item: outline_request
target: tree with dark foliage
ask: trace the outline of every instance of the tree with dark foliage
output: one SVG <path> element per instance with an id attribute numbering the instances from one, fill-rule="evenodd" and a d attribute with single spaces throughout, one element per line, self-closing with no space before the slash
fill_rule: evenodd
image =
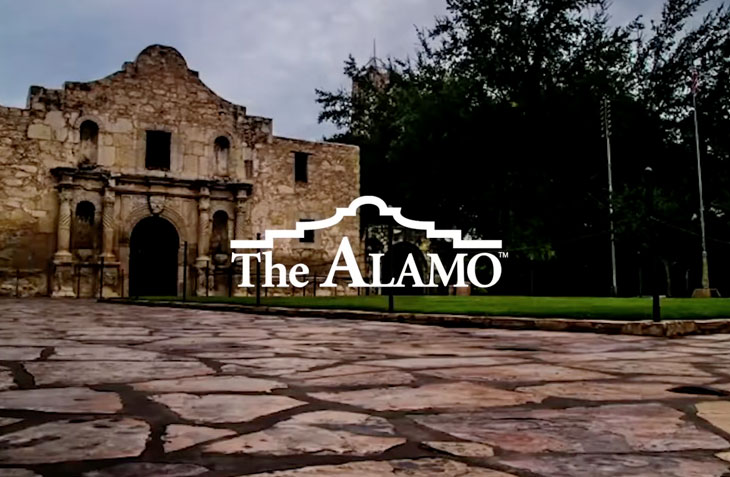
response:
<path id="1" fill-rule="evenodd" d="M 361 146 L 362 194 L 376 194 L 415 218 L 437 221 L 438 227 L 463 229 L 473 237 L 502 238 L 511 257 L 498 291 L 509 293 L 570 294 L 609 294 L 610 282 L 606 153 L 599 110 L 604 96 L 612 103 L 611 134 L 619 264 L 619 292 L 626 295 L 640 293 L 639 277 L 645 254 L 642 170 L 651 165 L 657 176 L 657 221 L 668 294 L 685 294 L 698 285 L 700 264 L 697 178 L 690 87 L 693 68 L 702 75 L 698 93 L 710 252 L 714 285 L 730 292 L 730 274 L 723 276 L 721 263 L 730 259 L 728 159 L 730 148 L 730 10 L 722 5 L 700 19 L 694 18 L 706 0 L 667 0 L 660 18 L 647 24 L 641 17 L 624 26 L 611 26 L 608 0 L 447 0 L 448 14 L 419 33 L 420 45 L 412 58 L 358 66 L 352 57 L 346 62 L 345 73 L 356 86 L 351 90 L 318 93 L 320 120 L 335 123 L 342 132 L 332 139 Z"/>

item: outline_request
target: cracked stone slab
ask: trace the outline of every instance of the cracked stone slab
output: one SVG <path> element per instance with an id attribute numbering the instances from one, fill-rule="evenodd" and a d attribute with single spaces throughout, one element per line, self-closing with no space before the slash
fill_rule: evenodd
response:
<path id="1" fill-rule="evenodd" d="M 703 419 L 709 422 L 716 427 L 721 429 L 726 432 L 730 433 L 730 402 L 726 401 L 712 401 L 708 402 L 703 402 L 696 404 L 697 415 Z"/>
<path id="2" fill-rule="evenodd" d="M 286 384 L 275 381 L 241 376 L 201 376 L 197 377 L 166 380 L 157 380 L 133 384 L 134 390 L 162 393 L 175 393 L 179 392 L 190 393 L 233 392 L 259 392 L 267 393 L 275 389 L 287 388 Z"/>
<path id="3" fill-rule="evenodd" d="M 209 469 L 201 466 L 190 464 L 127 463 L 114 466 L 101 470 L 94 471 L 83 474 L 83 477 L 192 477 L 209 472 Z"/>
<path id="4" fill-rule="evenodd" d="M 300 382 L 301 385 L 310 386 L 332 387 L 349 386 L 364 386 L 369 385 L 373 386 L 386 385 L 403 385 L 412 383 L 415 379 L 411 374 L 397 370 L 390 370 L 375 366 L 353 365 L 343 365 L 339 366 L 285 376 L 285 378 Z"/>
<path id="5" fill-rule="evenodd" d="M 392 367 L 407 369 L 450 368 L 464 366 L 488 366 L 521 363 L 526 361 L 520 358 L 497 356 L 490 356 L 488 357 L 436 357 L 414 358 L 406 358 L 383 360 L 365 361 L 360 364 L 364 365 Z"/>
<path id="6" fill-rule="evenodd" d="M 532 363 L 526 363 L 501 366 L 472 366 L 452 368 L 445 368 L 434 370 L 422 370 L 418 372 L 443 378 L 456 380 L 458 379 L 484 381 L 531 382 L 558 381 L 579 381 L 597 379 L 609 379 L 615 377 L 608 374 L 546 364 Z"/>
<path id="7" fill-rule="evenodd" d="M 194 446 L 206 442 L 237 434 L 231 430 L 198 426 L 182 425 L 174 424 L 168 426 L 163 437 L 163 444 L 165 452 L 168 453 Z"/>
<path id="8" fill-rule="evenodd" d="M 442 459 L 421 459 L 384 461 L 365 461 L 335 465 L 325 465 L 305 467 L 296 469 L 264 473 L 252 474 L 247 477 L 385 477 L 389 476 L 410 477 L 518 477 L 514 475 L 490 469 L 472 466 L 459 462 Z"/>
<path id="9" fill-rule="evenodd" d="M 227 364 L 233 364 L 242 366 L 248 368 L 260 368 L 263 370 L 284 371 L 288 374 L 299 371 L 305 371 L 316 367 L 330 365 L 336 363 L 337 360 L 309 358 L 285 357 L 277 357 L 273 358 L 264 358 L 233 360 L 221 360 Z"/>
<path id="10" fill-rule="evenodd" d="M 668 390 L 677 386 L 676 383 L 653 383 L 617 381 L 594 382 L 584 381 L 582 382 L 572 382 L 552 383 L 536 386 L 518 387 L 517 391 L 527 392 L 544 398 L 551 397 L 567 398 L 594 401 L 635 401 L 677 398 L 683 396 Z"/>
<path id="11" fill-rule="evenodd" d="M 613 477 L 617 476 L 626 477 L 724 477 L 729 467 L 721 461 L 705 457 L 686 457 L 669 454 L 658 456 L 637 455 L 623 454 L 619 455 L 603 454 L 594 455 L 548 456 L 519 456 L 499 459 L 501 463 L 517 469 L 529 471 L 544 477 Z"/>
<path id="12" fill-rule="evenodd" d="M 15 383 L 13 374 L 9 369 L 2 368 L 0 371 L 0 391 L 6 390 L 13 389 L 17 387 Z"/>
<path id="13" fill-rule="evenodd" d="M 657 360 L 679 358 L 680 361 L 688 355 L 678 352 L 670 351 L 639 350 L 641 351 L 623 351 L 596 353 L 538 353 L 533 357 L 549 363 L 563 363 L 584 362 L 604 360 L 610 361 L 615 360 L 639 360 L 644 362 L 648 360 Z"/>
<path id="14" fill-rule="evenodd" d="M 0 427 L 9 425 L 14 424 L 21 421 L 22 419 L 13 418 L 1 417 L 0 418 Z"/>
<path id="15" fill-rule="evenodd" d="M 139 456 L 144 450 L 150 427 L 143 421 L 129 418 L 107 418 L 92 420 L 65 420 L 46 423 L 0 436 L 0 464 L 42 464 L 72 461 L 97 460 Z"/>
<path id="16" fill-rule="evenodd" d="M 191 358 L 182 358 L 144 350 L 110 346 L 88 345 L 86 346 L 65 346 L 55 347 L 54 352 L 48 359 L 52 361 L 146 361 L 158 360 L 160 361 L 171 360 L 188 360 Z"/>
<path id="17" fill-rule="evenodd" d="M 301 384 L 306 386 L 321 387 L 340 387 L 363 386 L 386 386 L 405 385 L 413 383 L 416 379 L 411 375 L 401 371 L 391 370 L 393 371 L 383 371 L 367 373 L 361 373 L 349 375 L 337 376 L 305 380 Z"/>
<path id="18" fill-rule="evenodd" d="M 524 453 L 562 452 L 577 453 L 605 453 L 666 452 L 688 450 L 721 450 L 730 446 L 727 441 L 684 420 L 684 413 L 660 404 L 628 404 L 583 408 L 524 410 L 506 410 L 499 412 L 463 413 L 422 416 L 412 416 L 413 420 L 424 426 L 452 435 L 458 438 L 483 443 L 509 451 Z"/>
<path id="19" fill-rule="evenodd" d="M 386 419 L 365 414 L 336 411 L 316 411 L 295 416 L 268 429 L 208 445 L 204 451 L 213 453 L 236 454 L 295 455 L 299 454 L 316 455 L 368 455 L 380 453 L 406 442 L 404 438 L 396 437 L 393 427 Z"/>
<path id="20" fill-rule="evenodd" d="M 0 470 L 0 477 L 42 477 L 39 475 L 32 471 L 27 469 L 13 468 L 4 468 Z"/>
<path id="21" fill-rule="evenodd" d="M 128 334 L 122 334 L 100 335 L 92 334 L 90 335 L 78 335 L 74 336 L 74 339 L 82 343 L 89 344 L 104 344 L 109 345 L 120 344 L 131 345 L 150 343 L 162 339 L 161 337 L 155 336 Z"/>
<path id="22" fill-rule="evenodd" d="M 621 381 L 638 382 L 671 383 L 677 385 L 710 385 L 722 389 L 722 385 L 714 385 L 713 382 L 717 381 L 717 378 L 707 377 L 674 376 L 673 376 L 661 375 L 640 375 L 638 376 L 630 377 Z"/>
<path id="23" fill-rule="evenodd" d="M 443 357 L 478 357 L 499 354 L 504 355 L 505 353 L 498 350 L 485 348 L 483 342 L 479 340 L 473 340 L 473 346 L 464 345 L 464 340 L 454 340 L 450 342 L 435 336 L 431 341 L 414 342 L 406 341 L 395 343 L 389 343 L 379 346 L 378 352 L 390 355 L 409 356 L 417 357 L 430 356 L 436 359 Z"/>
<path id="24" fill-rule="evenodd" d="M 196 362 L 152 361 L 148 362 L 140 361 L 88 361 L 60 362 L 33 362 L 25 364 L 26 370 L 34 376 L 37 385 L 83 385 L 109 383 L 126 383 L 138 381 L 146 381 L 154 379 L 170 379 L 193 376 L 213 374 L 213 370 L 201 363 Z"/>
<path id="25" fill-rule="evenodd" d="M 428 441 L 423 443 L 426 446 L 432 449 L 450 454 L 455 456 L 480 458 L 491 457 L 494 455 L 494 451 L 492 447 L 487 445 L 473 442 L 439 441 Z"/>
<path id="26" fill-rule="evenodd" d="M 262 358 L 268 358 L 276 356 L 273 351 L 265 350 L 231 350 L 233 351 L 191 353 L 192 356 L 217 360 L 243 359 Z"/>
<path id="27" fill-rule="evenodd" d="M 312 371 L 306 371 L 286 376 L 286 378 L 296 380 L 304 380 L 322 378 L 341 376 L 364 373 L 383 371 L 383 367 L 357 364 L 344 364 L 346 365 L 341 365 L 329 367 Z"/>
<path id="28" fill-rule="evenodd" d="M 39 358 L 43 349 L 42 347 L 28 347 L 6 346 L 0 346 L 0 361 L 31 361 Z"/>
<path id="29" fill-rule="evenodd" d="M 533 402 L 539 402 L 540 399 L 530 394 L 503 390 L 478 384 L 461 382 L 442 384 L 429 384 L 418 387 L 403 387 L 377 388 L 353 391 L 326 393 L 316 393 L 310 394 L 315 398 L 327 401 L 331 401 L 380 411 L 403 410 L 414 410 L 434 408 L 451 409 L 471 409 L 504 406 L 511 406 Z"/>
<path id="30" fill-rule="evenodd" d="M 724 461 L 729 462 L 730 462 L 730 451 L 726 451 L 728 452 L 723 452 L 715 454 L 716 457 Z"/>
<path id="31" fill-rule="evenodd" d="M 661 361 L 629 360 L 609 360 L 605 361 L 599 361 L 581 362 L 578 366 L 582 368 L 587 369 L 608 372 L 628 374 L 652 374 L 682 376 L 703 377 L 711 377 L 712 375 L 699 369 L 690 363 L 679 362 Z"/>
<path id="32" fill-rule="evenodd" d="M 207 423 L 229 423 L 250 421 L 259 417 L 275 413 L 303 405 L 307 403 L 284 396 L 273 396 L 269 395 L 259 396 L 224 394 L 198 395 L 182 393 L 152 395 L 153 400 L 166 406 L 184 419 L 196 422 Z"/>
<path id="33" fill-rule="evenodd" d="M 58 346 L 73 344 L 74 342 L 69 340 L 55 339 L 51 339 L 40 337 L 29 338 L 27 337 L 19 337 L 15 338 L 0 338 L 0 347 L 38 347 L 40 348 Z"/>
<path id="34" fill-rule="evenodd" d="M 121 410 L 123 406 L 119 397 L 116 393 L 95 391 L 85 387 L 69 387 L 67 388 L 49 388 L 22 390 L 16 390 L 0 392 L 0 409 L 28 410 L 45 412 L 64 413 L 81 413 L 112 414 Z"/>
<path id="35" fill-rule="evenodd" d="M 248 339 L 241 337 L 211 337 L 204 331 L 201 336 L 188 336 L 176 337 L 139 345 L 148 350 L 166 352 L 215 352 L 246 349 L 249 344 L 249 340 L 268 337 L 268 332 L 264 330 L 250 330 L 250 334 Z"/>

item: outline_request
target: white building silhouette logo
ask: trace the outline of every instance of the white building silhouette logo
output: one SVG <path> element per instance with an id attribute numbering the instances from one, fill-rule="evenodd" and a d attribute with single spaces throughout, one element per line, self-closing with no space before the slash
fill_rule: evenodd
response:
<path id="1" fill-rule="evenodd" d="M 408 278 L 415 287 L 438 287 L 437 276 L 443 286 L 453 281 L 455 287 L 468 287 L 467 280 L 473 285 L 482 288 L 488 288 L 495 285 L 501 277 L 502 269 L 498 256 L 489 252 L 480 252 L 468 258 L 469 253 L 457 253 L 448 271 L 437 254 L 428 253 L 431 262 L 429 280 L 424 282 L 413 255 L 408 256 L 397 279 L 393 278 L 387 284 L 381 281 L 381 262 L 384 254 L 369 254 L 372 261 L 372 280 L 369 284 L 364 280 L 348 237 L 344 236 L 341 241 L 326 279 L 320 287 L 336 287 L 334 280 L 336 272 L 347 272 L 351 280 L 350 287 L 361 288 L 378 288 L 401 287 Z M 230 241 L 232 250 L 264 250 L 263 257 L 270 264 L 273 259 L 273 251 L 276 239 L 302 239 L 307 231 L 326 229 L 335 226 L 346 217 L 355 217 L 360 206 L 371 205 L 377 207 L 381 216 L 390 217 L 400 226 L 415 230 L 425 231 L 427 238 L 450 240 L 454 250 L 502 250 L 502 240 L 480 240 L 464 239 L 460 230 L 441 230 L 436 228 L 434 222 L 413 220 L 402 216 L 400 207 L 390 207 L 380 198 L 373 196 L 363 196 L 353 200 L 347 208 L 337 208 L 334 216 L 322 220 L 297 222 L 294 229 L 276 230 L 266 230 L 263 240 L 234 240 Z M 232 253 L 232 263 L 242 258 L 242 280 L 238 287 L 253 287 L 250 278 L 251 259 L 262 260 L 262 252 L 258 251 L 254 253 Z M 310 282 L 299 278 L 308 276 L 310 270 L 306 264 L 299 263 L 291 267 L 288 276 L 290 285 L 299 288 L 306 287 Z M 478 262 L 482 259 L 490 260 L 493 271 L 491 281 L 485 284 L 480 282 L 476 272 Z M 272 277 L 268 276 L 264 287 L 288 287 L 287 276 L 282 270 L 278 283 L 274 286 Z"/>

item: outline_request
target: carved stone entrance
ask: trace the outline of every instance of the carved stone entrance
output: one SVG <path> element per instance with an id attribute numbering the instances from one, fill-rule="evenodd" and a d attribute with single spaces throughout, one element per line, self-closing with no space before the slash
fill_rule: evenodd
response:
<path id="1" fill-rule="evenodd" d="M 178 261 L 180 241 L 175 227 L 168 221 L 162 218 L 153 216 L 141 220 L 133 229 L 130 241 L 130 296 L 176 296 L 178 285 Z"/>

